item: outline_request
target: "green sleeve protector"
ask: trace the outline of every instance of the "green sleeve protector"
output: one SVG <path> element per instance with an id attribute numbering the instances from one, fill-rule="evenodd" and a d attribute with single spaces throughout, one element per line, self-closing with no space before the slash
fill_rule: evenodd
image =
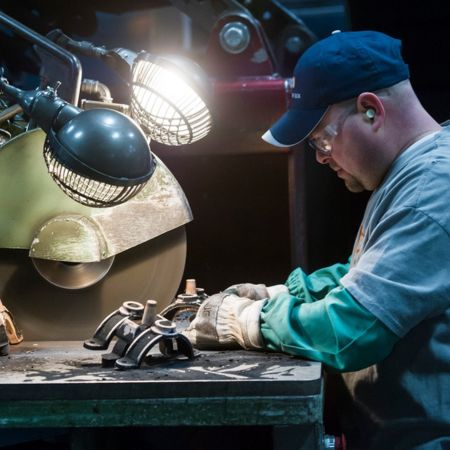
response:
<path id="1" fill-rule="evenodd" d="M 322 362 L 326 365 L 338 371 L 355 371 L 367 367 L 380 361 L 388 355 L 399 338 L 357 301 L 341 286 L 330 291 L 324 299 L 310 303 L 288 294 L 282 294 L 268 301 L 262 309 L 260 327 L 266 348 L 275 351 L 279 351 Z"/>
<path id="2" fill-rule="evenodd" d="M 307 303 L 322 299 L 333 289 L 339 286 L 339 280 L 348 272 L 350 263 L 345 264 L 335 264 L 331 266 L 317 270 L 308 276 L 299 268 L 295 269 L 289 276 L 285 284 L 288 288 L 290 294 L 301 299 Z"/>

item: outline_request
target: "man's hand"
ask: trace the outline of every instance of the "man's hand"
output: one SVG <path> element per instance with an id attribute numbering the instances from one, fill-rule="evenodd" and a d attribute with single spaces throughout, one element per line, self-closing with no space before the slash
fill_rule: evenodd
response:
<path id="1" fill-rule="evenodd" d="M 233 294 L 224 292 L 210 296 L 204 301 L 200 307 L 195 318 L 190 325 L 184 332 L 194 346 L 201 349 L 231 349 L 235 348 L 256 349 L 264 348 L 259 326 L 261 309 L 267 300 L 254 301 L 248 298 L 239 297 Z"/>
<path id="2" fill-rule="evenodd" d="M 253 300 L 259 300 L 269 298 L 269 294 L 266 285 L 262 284 L 243 283 L 237 284 L 230 286 L 223 292 L 227 293 Z"/>
<path id="3" fill-rule="evenodd" d="M 288 289 L 286 285 L 281 285 L 267 286 L 264 284 L 241 283 L 229 287 L 223 292 L 227 293 L 253 300 L 260 300 L 264 299 L 271 298 L 283 292 L 288 293 Z"/>

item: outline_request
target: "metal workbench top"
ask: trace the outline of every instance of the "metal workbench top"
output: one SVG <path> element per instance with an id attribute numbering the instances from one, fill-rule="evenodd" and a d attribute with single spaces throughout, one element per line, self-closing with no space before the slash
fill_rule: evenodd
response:
<path id="1" fill-rule="evenodd" d="M 194 396 L 269 395 L 312 395 L 321 393 L 321 364 L 279 354 L 241 351 L 198 351 L 195 359 L 175 359 L 169 360 L 156 354 L 139 369 L 123 371 L 101 367 L 101 355 L 104 351 L 97 352 L 84 349 L 80 341 L 48 341 L 46 342 L 28 342 L 12 347 L 10 355 L 0 358 L 0 399 L 27 399 L 31 400 L 48 399 L 126 398 Z"/>
<path id="2" fill-rule="evenodd" d="M 294 427 L 296 432 L 294 441 L 298 440 L 298 429 L 305 430 L 305 442 L 312 442 L 307 448 L 319 448 L 323 407 L 321 364 L 274 353 L 239 351 L 200 351 L 194 359 L 167 360 L 158 354 L 153 355 L 147 363 L 135 370 L 121 371 L 101 366 L 101 353 L 84 349 L 81 342 L 43 342 L 24 342 L 11 348 L 10 355 L 0 358 L 0 428 L 41 427 L 101 427 L 152 426 L 258 425 L 283 426 L 283 436 Z"/>

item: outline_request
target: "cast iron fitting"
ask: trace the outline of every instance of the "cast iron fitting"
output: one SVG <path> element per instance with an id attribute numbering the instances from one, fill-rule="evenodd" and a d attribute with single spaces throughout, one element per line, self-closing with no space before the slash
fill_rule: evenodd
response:
<path id="1" fill-rule="evenodd" d="M 125 301 L 119 309 L 120 313 L 124 315 L 124 316 L 128 316 L 130 319 L 134 320 L 142 318 L 144 310 L 144 306 L 141 303 L 133 301 Z"/>
<path id="2" fill-rule="evenodd" d="M 158 321 L 157 319 L 151 329 L 153 333 L 161 335 L 168 336 L 172 335 L 176 333 L 176 324 L 173 322 L 169 320 L 165 319 L 159 319 Z"/>
<path id="3" fill-rule="evenodd" d="M 179 303 L 188 304 L 192 304 L 198 302 L 199 298 L 199 295 L 195 294 L 179 294 L 176 299 L 175 301 Z"/>

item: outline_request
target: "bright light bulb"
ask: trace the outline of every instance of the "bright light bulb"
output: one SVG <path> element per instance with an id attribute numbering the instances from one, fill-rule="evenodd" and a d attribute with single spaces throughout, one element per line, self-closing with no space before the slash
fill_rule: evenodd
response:
<path id="1" fill-rule="evenodd" d="M 150 138 L 169 145 L 179 145 L 192 143 L 202 138 L 211 130 L 211 118 L 208 108 L 201 98 L 182 77 L 166 68 L 146 60 L 139 60 L 135 65 L 133 72 L 131 110 L 132 115 L 141 125 Z"/>

